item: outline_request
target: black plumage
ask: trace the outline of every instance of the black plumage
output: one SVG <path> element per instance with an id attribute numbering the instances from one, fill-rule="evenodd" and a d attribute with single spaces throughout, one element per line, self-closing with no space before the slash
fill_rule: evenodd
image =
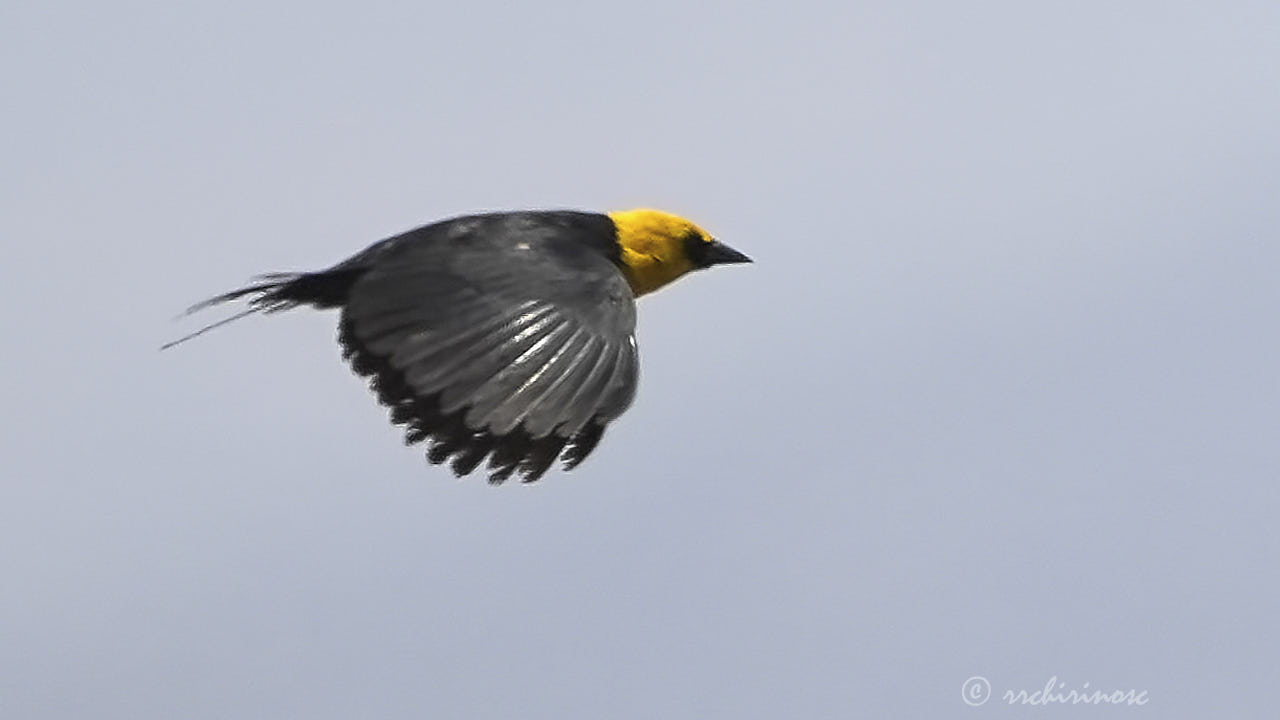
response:
<path id="1" fill-rule="evenodd" d="M 275 312 L 300 305 L 341 309 L 339 339 L 344 357 L 356 373 L 367 378 L 379 401 L 390 409 L 392 423 L 404 426 L 406 443 L 426 442 L 431 463 L 447 463 L 458 476 L 472 472 L 488 457 L 490 482 L 499 483 L 518 473 L 525 482 L 537 480 L 560 456 L 568 469 L 580 463 L 598 443 L 606 425 L 628 408 L 637 387 L 634 297 L 617 264 L 618 248 L 612 223 L 606 215 L 563 211 L 484 214 L 436 223 L 385 240 L 322 272 L 262 276 L 262 282 L 213 298 L 197 308 L 249 296 L 249 311 Z"/>

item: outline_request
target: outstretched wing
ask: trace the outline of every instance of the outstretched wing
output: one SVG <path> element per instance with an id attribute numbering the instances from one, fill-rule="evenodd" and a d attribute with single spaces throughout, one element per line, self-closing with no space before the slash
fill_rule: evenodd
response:
<path id="1" fill-rule="evenodd" d="M 638 357 L 634 337 L 634 300 L 626 281 L 605 256 L 550 238 L 529 237 L 529 242 L 510 242 L 510 236 L 468 232 L 465 236 L 399 243 L 385 250 L 351 288 L 341 316 L 340 337 L 345 356 L 357 373 L 368 377 L 381 402 L 390 408 L 393 423 L 406 425 L 406 443 L 429 442 L 429 461 L 449 464 L 458 476 L 470 473 L 488 456 L 491 482 L 500 483 L 517 471 L 527 483 L 538 479 L 559 456 L 569 470 L 582 461 L 598 443 L 607 424 L 630 406 L 637 385 Z"/>

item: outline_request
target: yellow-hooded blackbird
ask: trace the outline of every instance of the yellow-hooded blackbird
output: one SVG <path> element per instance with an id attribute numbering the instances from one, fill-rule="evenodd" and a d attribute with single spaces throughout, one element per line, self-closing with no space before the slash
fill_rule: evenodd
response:
<path id="1" fill-rule="evenodd" d="M 253 312 L 276 312 L 304 305 L 341 310 L 339 337 L 343 355 L 358 375 L 365 376 L 396 424 L 406 426 L 406 443 L 428 442 L 427 458 L 434 464 L 448 462 L 458 477 L 470 473 L 489 457 L 489 482 L 500 483 L 517 471 L 525 482 L 536 481 L 559 456 L 566 470 L 574 468 L 597 446 L 608 423 L 625 411 L 635 395 L 638 371 L 634 300 L 692 271 L 718 264 L 751 262 L 747 256 L 719 242 L 694 223 L 663 211 L 643 209 L 603 214 L 572 211 L 515 211 L 463 216 L 431 224 L 383 240 L 323 271 L 264 275 L 258 283 L 220 295 L 195 306 L 190 311 L 248 297 L 247 310 L 171 343 L 166 348 Z"/>

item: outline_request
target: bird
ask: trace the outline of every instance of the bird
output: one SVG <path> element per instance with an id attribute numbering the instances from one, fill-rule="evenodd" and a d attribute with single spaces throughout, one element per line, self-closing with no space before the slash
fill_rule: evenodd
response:
<path id="1" fill-rule="evenodd" d="M 693 222 L 666 211 L 642 208 L 604 213 L 575 210 L 515 210 L 463 215 L 431 223 L 381 240 L 330 268 L 314 272 L 271 273 L 255 277 L 253 283 L 198 303 L 187 310 L 189 314 L 234 301 L 245 301 L 244 310 L 162 346 L 164 350 L 251 314 L 270 314 L 301 307 L 339 310 L 338 339 L 342 356 L 389 410 L 391 423 L 404 428 L 406 446 L 424 442 L 429 463 L 447 465 L 458 478 L 471 474 L 488 458 L 488 482 L 499 485 L 517 473 L 524 483 L 536 482 L 559 459 L 565 472 L 576 468 L 597 447 L 607 426 L 631 405 L 637 389 L 639 361 L 635 336 L 636 300 L 694 271 L 722 264 L 751 263 L 751 258 L 721 242 Z"/>

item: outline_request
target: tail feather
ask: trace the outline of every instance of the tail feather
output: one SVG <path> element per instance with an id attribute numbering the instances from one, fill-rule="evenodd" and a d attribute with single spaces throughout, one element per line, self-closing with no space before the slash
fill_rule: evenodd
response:
<path id="1" fill-rule="evenodd" d="M 214 306 L 235 300 L 245 296 L 257 293 L 258 295 L 250 299 L 251 309 L 256 310 L 266 310 L 265 306 L 280 301 L 272 298 L 281 288 L 299 278 L 301 274 L 274 273 L 256 276 L 254 280 L 267 280 L 269 281 L 248 286 L 213 297 L 193 305 L 183 312 L 183 316 L 189 315 Z"/>
<path id="2" fill-rule="evenodd" d="M 193 332 L 172 341 L 166 342 L 160 346 L 160 350 L 165 350 L 204 334 L 217 328 L 247 316 L 261 311 L 261 308 L 251 307 L 236 314 L 205 326 Z"/>
<path id="3" fill-rule="evenodd" d="M 248 307 L 240 312 L 206 326 L 175 340 L 162 345 L 161 350 L 170 348 L 249 315 L 260 313 L 273 313 L 304 305 L 320 308 L 338 307 L 344 303 L 351 286 L 362 271 L 353 269 L 344 269 L 313 273 L 275 273 L 260 275 L 254 278 L 260 282 L 213 297 L 192 306 L 182 314 L 188 315 L 248 296 Z"/>

